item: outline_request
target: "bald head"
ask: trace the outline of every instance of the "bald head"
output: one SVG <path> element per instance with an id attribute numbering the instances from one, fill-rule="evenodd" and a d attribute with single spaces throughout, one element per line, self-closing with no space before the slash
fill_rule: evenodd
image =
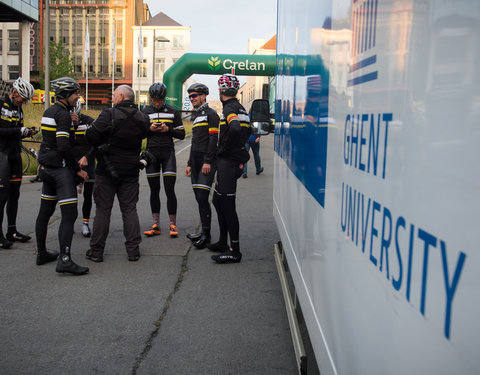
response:
<path id="1" fill-rule="evenodd" d="M 116 105 L 122 101 L 126 100 L 133 101 L 134 101 L 135 97 L 133 89 L 130 86 L 126 85 L 119 85 L 115 90 L 113 96 L 113 104 Z"/>

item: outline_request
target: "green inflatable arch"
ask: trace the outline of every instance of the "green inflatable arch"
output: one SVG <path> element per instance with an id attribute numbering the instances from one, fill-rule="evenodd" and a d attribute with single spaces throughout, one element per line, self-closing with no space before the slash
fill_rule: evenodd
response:
<path id="1" fill-rule="evenodd" d="M 182 107 L 182 97 L 183 99 L 182 87 L 183 83 L 193 74 L 198 74 L 221 75 L 227 73 L 232 73 L 236 75 L 263 76 L 275 76 L 276 59 L 276 55 L 240 55 L 236 54 L 232 55 L 222 54 L 215 55 L 211 54 L 186 53 L 172 66 L 164 73 L 163 82 L 168 87 L 168 93 L 166 99 L 166 103 L 171 105 L 180 110 Z"/>

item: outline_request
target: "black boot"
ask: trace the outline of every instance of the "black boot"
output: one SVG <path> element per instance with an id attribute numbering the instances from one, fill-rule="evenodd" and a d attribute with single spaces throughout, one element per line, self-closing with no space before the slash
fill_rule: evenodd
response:
<path id="1" fill-rule="evenodd" d="M 89 268 L 87 267 L 80 266 L 75 263 L 71 260 L 69 248 L 67 247 L 65 251 L 61 253 L 56 268 L 56 272 L 61 273 L 70 273 L 74 275 L 83 275 L 89 272 Z"/>
<path id="2" fill-rule="evenodd" d="M 4 237 L 3 233 L 0 233 L 0 248 L 6 249 L 10 248 L 13 244 L 12 242 L 8 240 Z"/>
<path id="3" fill-rule="evenodd" d="M 49 252 L 45 250 L 46 251 L 39 252 L 41 251 L 38 252 L 36 262 L 37 265 L 42 265 L 57 260 L 59 254 L 57 251 L 53 252 Z"/>
<path id="4" fill-rule="evenodd" d="M 210 229 L 204 229 L 202 233 L 200 238 L 192 244 L 198 249 L 202 249 L 206 247 L 210 242 L 211 237 L 210 234 Z"/>
<path id="5" fill-rule="evenodd" d="M 198 233 L 190 233 L 186 235 L 187 238 L 193 241 L 196 241 L 200 239 L 202 235 L 202 232 Z"/>

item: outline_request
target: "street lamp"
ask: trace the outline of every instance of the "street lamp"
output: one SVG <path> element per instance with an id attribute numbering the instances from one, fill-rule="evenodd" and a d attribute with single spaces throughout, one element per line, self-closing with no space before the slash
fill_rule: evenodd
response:
<path id="1" fill-rule="evenodd" d="M 155 34 L 156 32 L 155 28 L 153 31 L 153 41 L 152 45 L 153 45 L 152 53 L 153 57 L 152 72 L 152 84 L 155 83 L 155 65 L 156 61 L 155 47 L 155 43 L 156 41 L 161 42 L 170 42 L 170 40 L 162 36 L 158 37 L 157 38 Z"/>

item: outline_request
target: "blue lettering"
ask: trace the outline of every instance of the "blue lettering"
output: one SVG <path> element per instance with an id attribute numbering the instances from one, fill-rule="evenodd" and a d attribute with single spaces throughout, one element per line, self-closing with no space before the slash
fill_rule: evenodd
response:
<path id="1" fill-rule="evenodd" d="M 390 121 L 392 121 L 393 115 L 390 113 L 386 114 L 383 114 L 383 120 L 385 123 L 385 135 L 384 152 L 383 169 L 383 173 L 382 178 L 385 179 L 386 171 L 386 165 L 387 151 L 388 131 L 388 126 Z"/>
<path id="2" fill-rule="evenodd" d="M 371 230 L 370 251 L 370 260 L 376 267 L 377 263 L 377 259 L 373 256 L 373 237 L 378 237 L 378 232 L 374 225 L 375 211 L 380 211 L 381 206 L 380 205 L 380 204 L 375 201 L 373 201 L 372 220 Z"/>
<path id="3" fill-rule="evenodd" d="M 362 252 L 365 253 L 366 236 L 369 217 L 371 199 L 369 197 L 368 199 L 368 203 L 366 215 L 365 217 L 364 213 L 364 196 L 362 193 Z"/>
<path id="4" fill-rule="evenodd" d="M 412 263 L 413 253 L 414 233 L 415 228 L 413 224 L 410 225 L 409 247 L 409 255 L 407 272 L 407 276 L 406 297 L 409 302 L 410 300 L 410 295 L 411 275 Z"/>
<path id="5" fill-rule="evenodd" d="M 349 188 L 349 198 L 348 207 L 347 226 L 348 224 L 347 230 L 347 234 L 351 235 L 352 242 L 354 241 L 354 237 L 355 233 L 354 234 L 355 218 L 355 214 L 356 194 L 356 190 L 355 190 L 350 187 Z M 352 198 L 352 189 L 353 191 L 353 201 Z"/>
<path id="6" fill-rule="evenodd" d="M 362 149 L 363 147 L 366 143 L 366 139 L 363 135 L 364 129 L 364 122 L 367 122 L 368 120 L 368 116 L 367 114 L 363 114 L 362 116 L 360 133 L 360 137 L 359 154 L 359 168 L 360 170 L 365 171 L 365 165 L 366 164 L 362 163 Z"/>
<path id="7" fill-rule="evenodd" d="M 347 129 L 350 123 L 350 115 L 347 115 L 345 122 L 344 141 L 344 161 L 347 166 L 349 163 L 349 151 L 350 137 L 351 136 L 347 135 Z"/>
<path id="8" fill-rule="evenodd" d="M 342 183 L 342 190 L 341 209 L 341 227 L 343 232 L 345 232 L 346 228 L 346 202 L 345 205 L 344 204 L 344 200 L 346 195 L 344 192 L 345 188 L 343 181 Z M 345 206 L 345 216 L 344 213 L 344 207 Z M 344 219 L 345 217 L 345 221 Z"/>
<path id="9" fill-rule="evenodd" d="M 405 219 L 401 216 L 399 216 L 396 223 L 395 234 L 395 238 L 396 252 L 398 260 L 399 268 L 399 275 L 397 280 L 393 275 L 392 278 L 392 284 L 395 290 L 399 290 L 401 286 L 402 282 L 403 270 L 402 260 L 400 250 L 399 243 L 398 241 L 399 235 L 398 231 L 401 226 L 405 229 L 405 223 L 406 225 Z"/>
<path id="10" fill-rule="evenodd" d="M 355 121 L 353 121 L 351 131 L 350 155 L 350 165 L 352 165 L 353 157 L 353 145 L 355 145 L 355 163 L 354 167 L 356 168 L 357 167 L 357 163 L 358 143 L 358 139 L 359 125 L 358 127 L 360 115 L 357 115 L 357 117 Z M 356 131 L 356 135 L 354 137 L 354 131 Z"/>
<path id="11" fill-rule="evenodd" d="M 446 245 L 444 241 L 440 241 L 441 249 L 442 260 L 444 279 L 445 283 L 446 297 L 446 310 L 445 319 L 444 334 L 447 339 L 450 339 L 450 327 L 452 304 L 455 293 L 460 277 L 461 272 L 466 258 L 466 253 L 460 252 L 451 285 L 449 285 L 449 276 L 447 258 L 446 249 Z"/>
<path id="12" fill-rule="evenodd" d="M 392 219 L 391 214 L 389 209 L 384 206 L 383 213 L 381 244 L 380 263 L 380 272 L 383 268 L 383 254 L 385 253 L 386 272 L 386 276 L 388 280 L 390 279 L 389 274 L 389 269 L 388 250 L 390 246 L 391 241 L 392 229 Z M 385 237 L 386 232 L 386 219 L 388 219 L 388 238 Z"/>
<path id="13" fill-rule="evenodd" d="M 357 193 L 357 209 L 356 224 L 355 235 L 356 233 L 356 238 L 355 242 L 357 247 L 358 245 L 358 239 L 359 235 L 358 234 L 359 230 L 358 225 L 359 227 L 359 222 L 360 204 L 360 195 L 361 195 L 359 191 Z"/>
<path id="14" fill-rule="evenodd" d="M 370 130 L 369 142 L 368 151 L 368 167 L 367 172 L 370 173 L 371 160 L 373 160 L 373 172 L 376 177 L 377 171 L 378 152 L 379 138 L 380 115 L 378 115 L 377 128 L 377 132 L 376 130 L 377 136 L 375 141 L 375 130 L 374 125 L 375 122 L 373 114 L 371 115 Z"/>
<path id="15" fill-rule="evenodd" d="M 424 241 L 424 256 L 422 278 L 422 286 L 421 295 L 420 310 L 423 316 L 425 314 L 426 294 L 428 265 L 429 249 L 430 246 L 436 247 L 437 239 L 436 237 L 423 230 L 419 227 L 418 233 L 418 237 Z"/>

